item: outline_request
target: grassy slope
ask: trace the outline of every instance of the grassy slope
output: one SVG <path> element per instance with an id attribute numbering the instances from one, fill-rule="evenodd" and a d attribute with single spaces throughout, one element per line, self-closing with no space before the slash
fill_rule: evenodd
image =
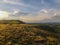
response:
<path id="1" fill-rule="evenodd" d="M 41 44 L 46 45 L 59 45 L 60 43 L 60 33 L 59 32 L 60 30 L 56 29 L 59 28 L 60 28 L 60 24 L 59 26 L 57 25 L 58 26 L 54 25 L 40 25 L 26 24 L 0 24 L 0 45 L 37 45 Z M 49 26 L 50 26 L 50 27 L 49 28 Z M 52 30 L 52 28 L 53 28 L 53 29 Z M 58 30 L 58 31 L 57 32 L 57 30 Z"/>
<path id="2" fill-rule="evenodd" d="M 0 20 L 0 24 L 25 24 L 25 22 L 18 20 Z"/>

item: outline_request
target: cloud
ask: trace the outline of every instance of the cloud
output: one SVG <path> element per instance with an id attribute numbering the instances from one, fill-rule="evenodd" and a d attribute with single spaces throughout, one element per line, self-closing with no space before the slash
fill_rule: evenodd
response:
<path id="1" fill-rule="evenodd" d="M 13 13 L 14 16 L 16 14 L 19 13 L 19 10 L 15 10 Z"/>
<path id="2" fill-rule="evenodd" d="M 34 6 L 27 4 L 26 4 L 21 0 L 3 0 L 4 3 L 12 4 L 13 5 L 17 5 L 21 7 L 30 8 L 37 9 L 35 8 L 34 7 Z"/>
<path id="3" fill-rule="evenodd" d="M 51 17 L 46 19 L 44 19 L 38 22 L 60 22 L 60 12 L 59 14 L 60 11 L 58 10 L 53 10 L 55 11 L 51 11 L 50 10 L 49 15 L 51 15 Z"/>
<path id="4" fill-rule="evenodd" d="M 19 13 L 19 11 L 17 10 L 16 10 L 12 12 L 2 11 L 0 11 L 0 20 L 18 20 L 16 19 L 20 20 L 19 19 L 20 14 L 19 16 L 15 14 Z"/>
<path id="5" fill-rule="evenodd" d="M 29 14 L 26 16 L 27 15 L 23 16 L 20 16 L 20 19 L 26 22 L 32 22 L 41 21 L 41 20 L 49 18 L 48 13 L 48 11 L 44 9 L 41 10 L 35 14 Z"/>
<path id="6" fill-rule="evenodd" d="M 48 11 L 49 10 L 44 9 L 40 10 L 41 12 L 48 13 Z"/>
<path id="7" fill-rule="evenodd" d="M 4 20 L 8 18 L 9 14 L 9 12 L 5 11 L 0 11 L 0 20 Z"/>
<path id="8" fill-rule="evenodd" d="M 14 10 L 12 13 L 11 11 L 8 17 L 8 20 L 21 20 L 20 17 L 23 17 L 23 19 L 25 15 L 25 19 L 27 15 L 30 15 L 28 13 L 22 12 L 19 10 Z"/>
<path id="9" fill-rule="evenodd" d="M 39 22 L 45 22 L 43 23 L 48 22 L 60 22 L 60 15 L 56 15 L 56 16 L 50 18 L 52 19 L 45 19 Z"/>
<path id="10" fill-rule="evenodd" d="M 10 0 L 3 0 L 4 3 L 7 3 L 16 5 L 25 6 L 25 4 L 17 1 L 18 0 L 12 0 L 14 1 Z"/>
<path id="11" fill-rule="evenodd" d="M 21 20 L 25 22 L 32 22 L 30 23 L 36 22 L 34 23 L 39 22 L 56 22 L 60 21 L 60 11 L 59 10 L 51 9 L 41 9 L 41 10 L 33 14 L 31 13 L 25 13 L 18 10 L 14 10 L 13 12 L 1 11 L 0 10 L 1 13 L 0 14 L 3 13 L 3 14 L 8 16 L 5 17 L 0 19 L 7 20 Z"/>
<path id="12" fill-rule="evenodd" d="M 41 4 L 45 4 L 45 0 L 41 0 Z"/>
<path id="13" fill-rule="evenodd" d="M 60 3 L 60 0 L 52 0 L 56 3 Z"/>
<path id="14" fill-rule="evenodd" d="M 4 0 L 2 1 L 7 2 L 9 0 Z"/>
<path id="15" fill-rule="evenodd" d="M 5 2 L 11 1 L 16 2 L 21 2 L 21 0 L 2 0 Z"/>
<path id="16" fill-rule="evenodd" d="M 60 17 L 60 16 L 57 15 L 60 15 L 59 11 L 54 9 L 41 9 L 40 11 L 34 14 L 29 14 L 24 16 L 20 16 L 20 19 L 26 22 L 32 22 L 30 23 L 36 22 L 34 23 L 39 22 L 49 22 L 49 21 L 53 22 L 57 21 L 56 22 L 60 21 L 60 19 L 59 21 Z M 59 18 L 58 18 L 58 17 L 59 17 Z"/>

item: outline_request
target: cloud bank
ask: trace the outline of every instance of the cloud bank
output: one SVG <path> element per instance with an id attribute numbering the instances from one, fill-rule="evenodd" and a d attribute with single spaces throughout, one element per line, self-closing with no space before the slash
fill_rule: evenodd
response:
<path id="1" fill-rule="evenodd" d="M 0 0 L 0 10 L 1 12 L 0 15 L 1 15 L 2 12 L 2 15 L 6 16 L 4 18 L 1 18 L 1 16 L 0 16 L 0 19 L 7 20 L 8 19 L 8 20 L 21 20 L 25 22 L 31 22 L 32 24 L 33 22 L 59 22 L 60 20 L 59 19 L 60 19 L 60 6 L 59 5 L 60 5 L 60 0 Z M 6 15 L 7 15 L 7 16 Z M 3 16 L 2 17 L 3 17 Z"/>

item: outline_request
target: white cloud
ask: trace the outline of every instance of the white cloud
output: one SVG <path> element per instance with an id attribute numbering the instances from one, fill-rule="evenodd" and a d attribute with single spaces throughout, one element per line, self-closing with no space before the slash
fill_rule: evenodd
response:
<path id="1" fill-rule="evenodd" d="M 13 12 L 13 16 L 14 15 L 20 12 L 21 11 L 16 10 Z"/>
<path id="2" fill-rule="evenodd" d="M 8 3 L 16 5 L 25 6 L 25 4 L 17 1 L 17 2 L 13 0 L 14 1 L 10 0 L 3 0 L 4 3 Z"/>
<path id="3" fill-rule="evenodd" d="M 44 9 L 41 10 L 35 14 L 30 14 L 26 16 L 21 16 L 20 19 L 26 22 L 32 22 L 41 21 L 41 20 L 49 18 L 48 13 L 48 11 Z"/>
<path id="4" fill-rule="evenodd" d="M 0 11 L 0 20 L 4 19 L 2 20 L 4 20 L 8 18 L 9 14 L 9 12 L 5 11 Z"/>
<path id="5" fill-rule="evenodd" d="M 11 1 L 16 2 L 20 2 L 22 0 L 2 0 L 5 2 Z"/>
<path id="6" fill-rule="evenodd" d="M 31 8 L 36 9 L 34 6 L 27 4 L 26 5 L 23 1 L 22 3 L 22 0 L 3 0 L 4 3 L 10 3 L 8 4 L 18 5 L 26 8 L 27 7 Z"/>
<path id="7" fill-rule="evenodd" d="M 55 10 L 55 9 L 42 9 L 34 14 L 28 14 L 26 15 L 25 13 L 24 15 L 21 15 L 19 10 L 15 10 L 14 11 L 9 13 L 9 12 L 6 12 L 6 11 L 0 11 L 3 12 L 2 14 L 7 15 L 6 17 L 3 18 L 3 19 L 8 19 L 9 21 L 10 19 L 14 19 L 14 20 L 21 20 L 25 22 L 39 22 L 45 19 L 54 19 L 52 17 L 59 16 L 60 15 L 60 11 L 59 10 Z M 9 15 L 11 15 L 10 17 Z M 15 17 L 13 17 L 15 15 Z M 0 13 L 1 14 L 1 13 Z M 19 13 L 19 14 L 18 13 Z M 17 14 L 18 14 L 18 15 Z M 19 16 L 18 15 L 19 15 Z M 7 17 L 8 16 L 8 17 Z M 55 19 L 56 19 L 56 18 Z"/>
<path id="8" fill-rule="evenodd" d="M 60 15 L 59 11 L 54 9 L 49 9 L 45 10 L 47 9 L 43 9 L 41 10 L 34 15 L 35 14 L 30 14 L 26 16 L 20 16 L 20 19 L 26 22 L 39 22 L 45 19 L 53 19 L 51 18 L 57 15 Z"/>
<path id="9" fill-rule="evenodd" d="M 44 9 L 40 10 L 40 12 L 48 13 L 48 10 Z"/>
<path id="10" fill-rule="evenodd" d="M 4 0 L 2 1 L 7 2 L 9 0 Z"/>

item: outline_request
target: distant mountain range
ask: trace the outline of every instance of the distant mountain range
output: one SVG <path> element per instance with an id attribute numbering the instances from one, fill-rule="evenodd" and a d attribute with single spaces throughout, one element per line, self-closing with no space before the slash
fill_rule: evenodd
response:
<path id="1" fill-rule="evenodd" d="M 51 19 L 45 19 L 38 22 L 40 23 L 60 23 L 60 15 L 56 15 L 56 16 L 51 17 Z"/>
<path id="2" fill-rule="evenodd" d="M 18 20 L 0 20 L 0 24 L 25 24 L 25 22 Z"/>

